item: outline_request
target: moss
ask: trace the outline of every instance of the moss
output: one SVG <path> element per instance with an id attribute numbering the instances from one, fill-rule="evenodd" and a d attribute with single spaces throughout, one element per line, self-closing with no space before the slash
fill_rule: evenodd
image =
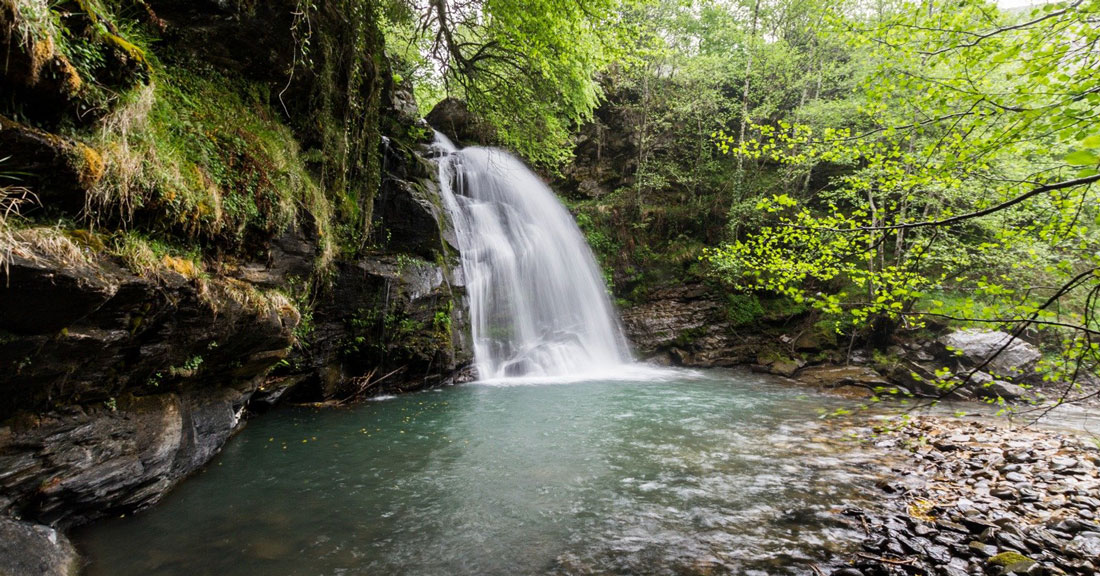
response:
<path id="1" fill-rule="evenodd" d="M 268 106 L 269 94 L 263 85 L 226 77 L 218 72 L 195 65 L 166 67 L 149 87 L 138 88 L 127 96 L 127 101 L 108 117 L 96 143 L 106 156 L 106 179 L 95 195 L 96 214 L 112 214 L 114 219 L 133 222 L 137 227 L 187 243 L 195 243 L 215 252 L 253 255 L 261 250 L 268 239 L 304 219 L 316 230 L 322 244 L 319 256 L 322 266 L 331 261 L 332 211 L 326 198 L 307 171 L 291 131 L 274 119 L 279 116 Z"/>
<path id="2" fill-rule="evenodd" d="M 988 560 L 989 564 L 1003 567 L 1021 563 L 1033 563 L 1034 561 L 1027 557 L 1017 552 L 1011 551 L 1007 551 L 996 554 Z"/>
<path id="3" fill-rule="evenodd" d="M 105 173 L 105 163 L 103 157 L 94 149 L 84 144 L 78 143 L 75 148 L 77 167 L 77 171 L 80 185 L 86 189 L 91 189 L 95 187 L 103 177 Z"/>
<path id="4" fill-rule="evenodd" d="M 731 324 L 736 327 L 754 323 L 764 316 L 765 312 L 758 298 L 753 294 L 742 294 L 732 293 L 727 296 L 726 315 Z"/>
<path id="5" fill-rule="evenodd" d="M 72 229 L 67 232 L 70 239 L 81 245 L 86 247 L 96 252 L 101 252 L 107 249 L 106 245 L 101 235 L 97 234 L 90 230 L 86 229 Z"/>
<path id="6" fill-rule="evenodd" d="M 102 38 L 108 45 L 120 50 L 135 62 L 139 63 L 148 68 L 148 62 L 146 58 L 145 51 L 118 35 L 108 32 L 103 34 Z"/>

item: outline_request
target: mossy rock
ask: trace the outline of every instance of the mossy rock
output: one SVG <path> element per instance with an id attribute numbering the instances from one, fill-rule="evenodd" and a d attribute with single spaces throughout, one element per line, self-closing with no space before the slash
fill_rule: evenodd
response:
<path id="1" fill-rule="evenodd" d="M 84 83 L 77 69 L 67 57 L 60 51 L 56 42 L 43 26 L 26 21 L 20 13 L 20 3 L 0 2 L 0 48 L 5 54 L 4 66 L 0 68 L 0 93 L 10 93 L 18 98 L 21 104 L 19 111 L 28 117 L 50 123 L 54 122 L 71 109 L 70 105 L 82 91 Z M 35 31 L 24 36 L 18 31 L 28 29 Z"/>
<path id="2" fill-rule="evenodd" d="M 0 146 L 6 159 L 4 163 L 4 169 L 23 174 L 21 183 L 36 192 L 37 200 L 43 207 L 73 214 L 84 208 L 86 194 L 102 180 L 105 170 L 104 159 L 96 150 L 82 143 L 10 120 L 0 115 Z"/>
<path id="3" fill-rule="evenodd" d="M 1018 573 L 1023 573 L 1037 562 L 1015 551 L 1005 551 L 992 556 L 988 561 L 988 565 L 1001 568 L 1001 574 Z"/>

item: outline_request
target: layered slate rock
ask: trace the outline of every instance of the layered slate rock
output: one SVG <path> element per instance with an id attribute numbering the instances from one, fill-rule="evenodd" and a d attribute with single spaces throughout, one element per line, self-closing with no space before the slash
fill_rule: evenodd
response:
<path id="1" fill-rule="evenodd" d="M 623 311 L 622 316 L 625 333 L 639 356 L 687 366 L 730 366 L 751 363 L 762 346 L 758 330 L 735 331 L 726 317 L 723 304 L 701 284 L 690 284 L 658 290 L 642 303 Z"/>
<path id="2" fill-rule="evenodd" d="M 121 514 L 146 507 L 160 499 L 176 482 L 205 464 L 240 425 L 247 392 L 224 389 L 211 393 L 188 392 L 124 397 L 108 407 L 73 407 L 19 420 L 0 434 L 0 466 L 8 472 L 0 480 L 1 504 L 18 509 L 20 513 L 51 525 L 68 526 L 80 524 L 108 515 Z"/>
<path id="3" fill-rule="evenodd" d="M 268 369 L 287 353 L 299 318 L 296 309 L 277 295 L 266 295 L 228 280 L 189 279 L 165 269 L 156 279 L 135 276 L 107 257 L 87 254 L 68 244 L 69 255 L 50 252 L 49 246 L 65 246 L 63 237 L 55 236 L 18 246 L 0 292 L 0 364 L 12 368 L 0 374 L 0 391 L 8 400 L 0 411 L 0 510 L 63 526 L 79 524 L 106 514 L 136 510 L 158 500 L 175 482 L 208 461 L 239 426 L 244 405 L 263 380 Z"/>
<path id="4" fill-rule="evenodd" d="M 1096 523 L 1100 512 L 1100 451 L 1088 440 L 1047 431 L 1004 428 L 990 424 L 924 417 L 902 426 L 866 431 L 863 437 L 880 449 L 907 454 L 907 459 L 893 466 L 894 477 L 881 482 L 877 509 L 848 508 L 844 514 L 867 534 L 860 551 L 852 555 L 850 566 L 832 571 L 833 576 L 928 574 L 951 576 L 1017 574 L 1070 575 L 1093 576 L 1100 568 L 1100 524 Z"/>
<path id="5" fill-rule="evenodd" d="M 299 321 L 297 309 L 277 293 L 267 295 L 229 279 L 189 279 L 165 267 L 156 278 L 137 277 L 110 258 L 89 253 L 55 231 L 42 231 L 44 237 L 18 246 L 0 291 L 0 330 L 4 340 L 0 350 L 0 364 L 14 368 L 0 374 L 0 393 L 10 400 L 0 408 L 0 419 L 10 418 L 18 411 L 37 412 L 61 405 L 105 402 L 124 393 L 145 395 L 194 387 L 208 389 L 226 385 L 254 389 L 265 370 L 284 356 L 293 340 L 292 332 Z M 58 246 L 67 253 L 51 253 Z"/>

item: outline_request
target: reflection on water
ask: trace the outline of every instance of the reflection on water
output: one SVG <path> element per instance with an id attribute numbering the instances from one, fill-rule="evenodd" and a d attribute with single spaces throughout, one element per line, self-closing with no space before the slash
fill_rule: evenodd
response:
<path id="1" fill-rule="evenodd" d="M 135 517 L 101 523 L 78 535 L 78 543 L 90 558 L 89 575 L 282 575 L 785 574 L 812 574 L 811 563 L 825 564 L 839 551 L 851 549 L 860 537 L 836 521 L 837 512 L 874 482 L 881 466 L 814 417 L 818 408 L 834 401 L 777 385 L 762 377 L 739 372 L 697 374 L 667 371 L 638 378 L 537 385 L 476 384 L 405 396 L 343 410 L 287 409 L 252 422 L 203 473 L 185 483 L 158 507 Z"/>

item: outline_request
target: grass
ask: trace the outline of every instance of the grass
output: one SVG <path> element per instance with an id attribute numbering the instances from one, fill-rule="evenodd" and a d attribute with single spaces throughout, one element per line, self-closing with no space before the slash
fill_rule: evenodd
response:
<path id="1" fill-rule="evenodd" d="M 195 280 L 206 276 L 200 253 L 194 249 L 188 251 L 160 240 L 147 237 L 135 231 L 125 231 L 114 235 L 108 248 L 109 253 L 120 258 L 127 268 L 139 276 L 152 279 L 165 280 L 169 273 L 175 273 L 189 280 Z"/>
<path id="2" fill-rule="evenodd" d="M 74 241 L 62 228 L 55 226 L 35 226 L 37 227 L 14 228 L 9 231 L 12 242 L 12 249 L 20 252 L 23 256 L 38 262 L 53 261 L 51 265 L 63 268 L 74 268 L 86 266 L 91 263 L 91 250 Z"/>
<path id="3" fill-rule="evenodd" d="M 11 225 L 13 221 L 21 217 L 21 211 L 24 205 L 37 203 L 37 198 L 28 188 L 15 184 L 0 186 L 0 271 L 7 272 L 12 252 L 16 242 Z M 0 171 L 0 181 L 11 181 L 18 180 L 19 175 L 9 172 Z M 0 164 L 7 159 L 0 159 Z"/>
<path id="4" fill-rule="evenodd" d="M 332 210 L 326 198 L 307 172 L 291 132 L 268 106 L 266 87 L 230 79 L 210 70 L 198 72 L 175 67 L 163 69 L 150 84 L 131 91 L 114 111 L 104 119 L 92 142 L 103 153 L 106 175 L 89 197 L 86 214 L 93 224 L 135 226 L 188 243 L 195 243 L 224 252 L 244 254 L 306 217 L 311 217 L 320 237 L 319 264 L 326 267 L 333 255 L 331 226 Z"/>

